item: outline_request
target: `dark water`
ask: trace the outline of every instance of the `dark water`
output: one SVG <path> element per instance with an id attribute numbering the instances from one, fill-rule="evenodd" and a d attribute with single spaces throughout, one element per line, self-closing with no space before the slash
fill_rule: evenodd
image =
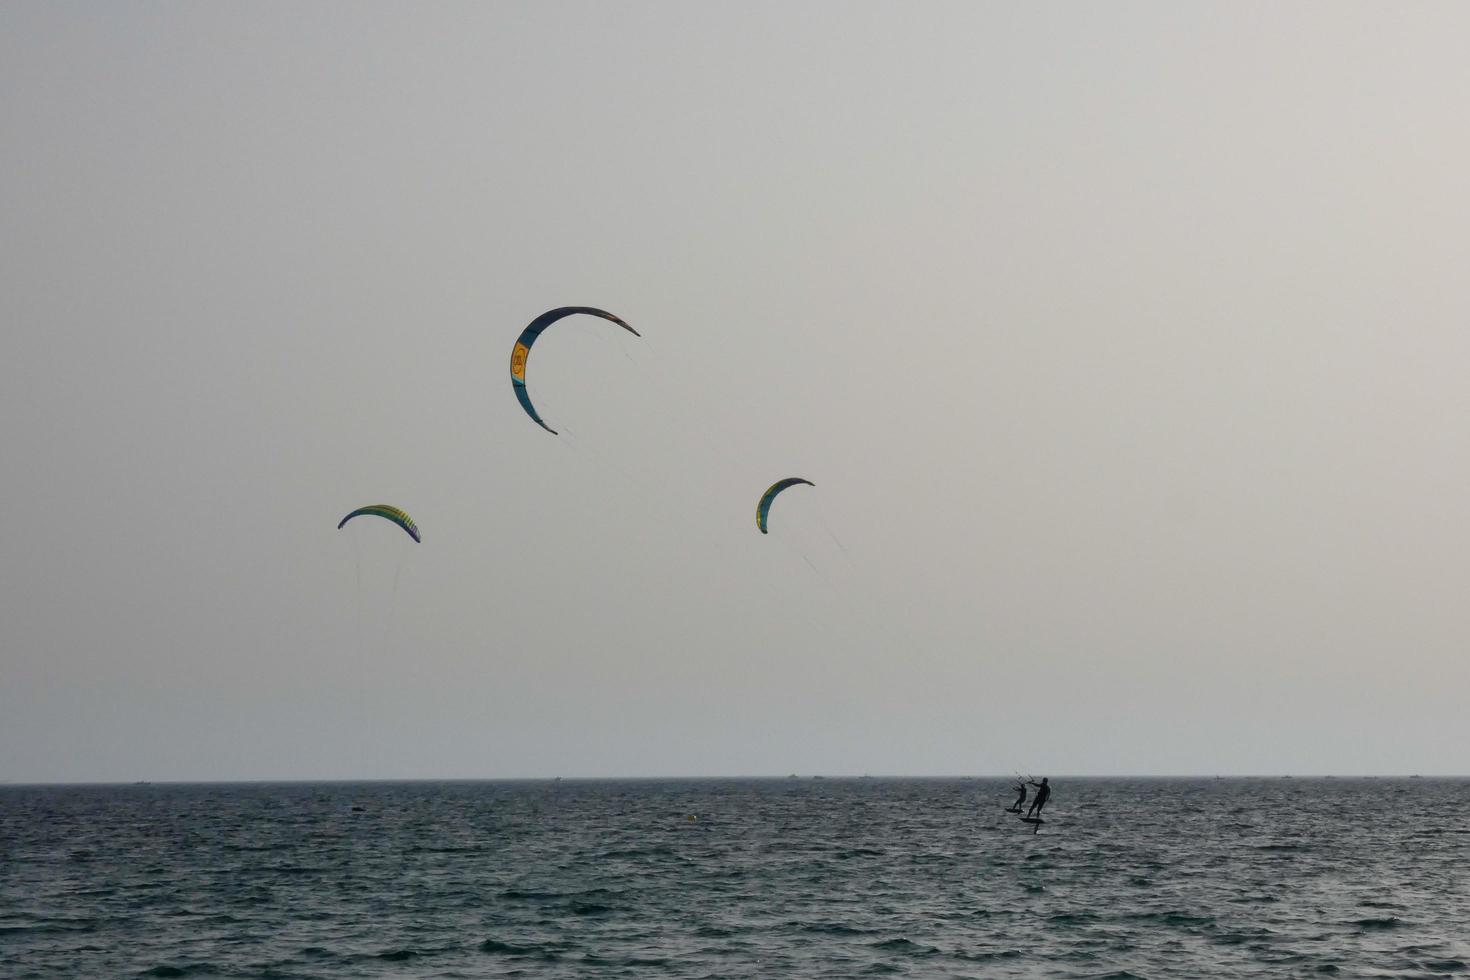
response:
<path id="1" fill-rule="evenodd" d="M 918 977 L 1428 977 L 1470 974 L 1470 782 L 1447 780 L 1060 780 L 1039 835 L 1000 811 L 1010 797 L 998 780 L 835 780 L 0 787 L 0 977 L 852 977 L 896 974 Z"/>

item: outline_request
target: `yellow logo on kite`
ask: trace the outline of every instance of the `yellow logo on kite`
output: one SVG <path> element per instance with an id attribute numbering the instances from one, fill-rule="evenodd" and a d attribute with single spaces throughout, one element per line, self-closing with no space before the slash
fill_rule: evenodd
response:
<path id="1" fill-rule="evenodd" d="M 513 378 L 524 383 L 525 379 L 525 370 L 529 349 L 525 344 L 517 342 L 514 346 L 511 361 L 511 373 Z"/>

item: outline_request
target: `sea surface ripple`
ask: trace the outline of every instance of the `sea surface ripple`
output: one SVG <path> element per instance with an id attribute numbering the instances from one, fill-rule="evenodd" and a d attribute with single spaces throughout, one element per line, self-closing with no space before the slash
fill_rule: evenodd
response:
<path id="1" fill-rule="evenodd" d="M 1039 834 L 1002 811 L 1011 799 L 1003 779 L 781 779 L 0 787 L 0 977 L 479 978 L 726 977 L 1444 977 L 1470 975 L 1470 781 L 1427 779 L 1060 779 Z"/>

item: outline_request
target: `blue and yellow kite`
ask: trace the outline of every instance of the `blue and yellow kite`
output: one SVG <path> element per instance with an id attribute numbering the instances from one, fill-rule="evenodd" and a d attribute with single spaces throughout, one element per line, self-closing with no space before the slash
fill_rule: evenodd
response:
<path id="1" fill-rule="evenodd" d="M 557 434 L 555 430 L 550 428 L 539 415 L 531 402 L 526 385 L 526 370 L 530 349 L 540 334 L 552 324 L 565 317 L 577 314 L 585 314 L 599 317 L 617 324 L 636 336 L 642 336 L 627 323 L 615 315 L 599 309 L 587 307 L 563 307 L 548 311 L 535 318 L 522 332 L 514 345 L 511 357 L 510 370 L 514 392 L 522 407 L 532 420 L 552 434 Z"/>
<path id="2" fill-rule="evenodd" d="M 756 524 L 762 534 L 768 533 L 767 528 L 768 513 L 773 501 L 776 496 L 789 487 L 800 484 L 814 486 L 812 482 L 805 479 L 792 477 L 780 480 L 767 489 L 761 497 L 756 508 Z"/>
<path id="3" fill-rule="evenodd" d="M 416 542 L 421 543 L 421 537 L 417 526 L 405 511 L 397 507 L 384 504 L 365 506 L 357 509 L 348 514 L 339 522 L 338 529 L 356 517 L 365 515 L 376 516 L 386 519 L 402 528 Z"/>

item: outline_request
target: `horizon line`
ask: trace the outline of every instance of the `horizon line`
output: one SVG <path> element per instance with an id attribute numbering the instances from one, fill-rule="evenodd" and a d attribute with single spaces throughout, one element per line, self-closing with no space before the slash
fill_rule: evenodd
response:
<path id="1" fill-rule="evenodd" d="M 251 785 L 346 784 L 623 782 L 728 781 L 861 781 L 865 780 L 1002 781 L 1016 779 L 1016 774 L 790 774 L 701 775 L 441 776 L 385 777 L 278 777 L 224 778 L 45 780 L 0 780 L 0 788 L 167 785 Z M 1468 779 L 1470 774 L 1432 773 L 1157 773 L 1061 774 L 1047 778 L 1061 780 L 1120 780 L 1133 779 L 1182 780 L 1299 779 Z"/>

